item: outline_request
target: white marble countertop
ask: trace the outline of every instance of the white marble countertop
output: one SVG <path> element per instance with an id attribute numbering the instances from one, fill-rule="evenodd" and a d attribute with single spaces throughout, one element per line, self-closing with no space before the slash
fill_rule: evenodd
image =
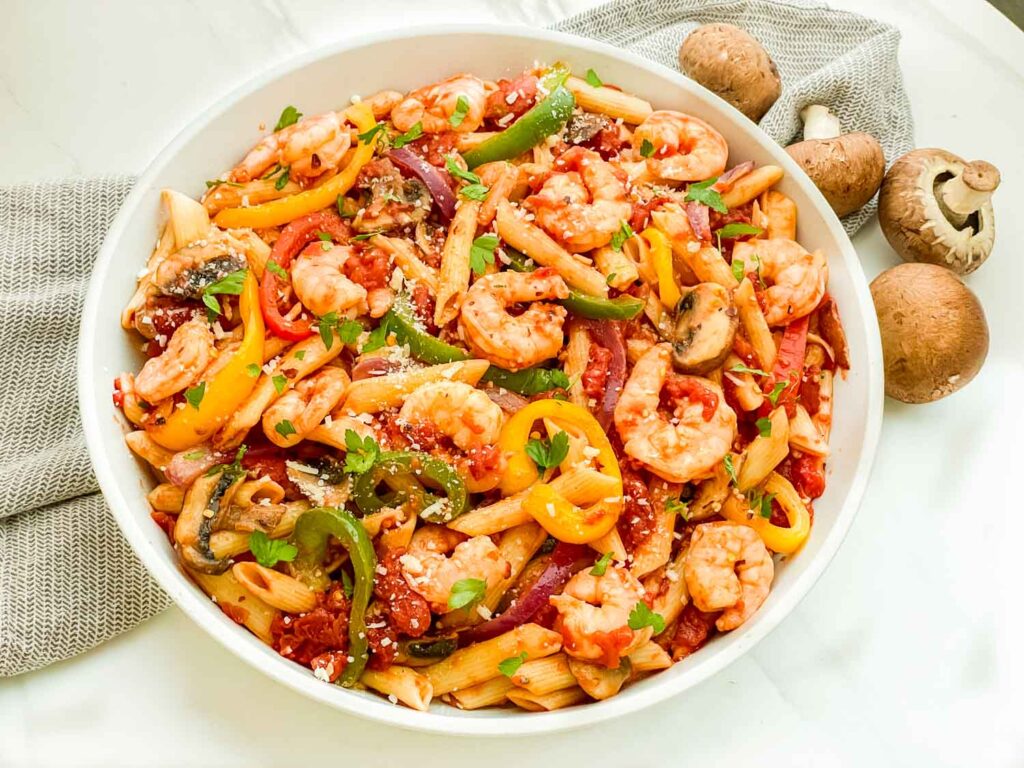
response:
<path id="1" fill-rule="evenodd" d="M 1024 156 L 1019 147 L 1024 114 L 1024 36 L 980 0 L 838 0 L 832 4 L 892 22 L 903 30 L 901 60 L 913 106 L 918 146 L 938 146 L 997 163 L 1005 180 L 995 199 L 999 231 L 995 255 L 969 282 L 987 310 L 993 339 L 987 367 L 965 391 L 935 405 L 910 407 L 887 401 L 880 451 L 864 506 L 837 558 L 801 606 L 759 647 L 719 675 L 671 702 L 593 730 L 513 741 L 442 738 L 391 730 L 321 707 L 255 673 L 173 609 L 93 652 L 36 673 L 0 682 L 0 766 L 305 764 L 495 766 L 535 764 L 651 766 L 656 765 L 1024 765 L 1024 622 L 1019 589 L 1024 517 L 1017 507 L 1024 376 L 1020 289 L 1024 282 L 1024 238 L 1017 229 L 1015 206 L 1024 202 Z M 447 20 L 495 20 L 542 25 L 594 4 L 593 0 L 433 0 L 429 2 L 116 0 L 3 0 L 0 39 L 0 183 L 108 173 L 136 173 L 196 112 L 260 70 L 303 50 L 370 29 Z M 874 222 L 854 239 L 870 277 L 897 262 Z"/>

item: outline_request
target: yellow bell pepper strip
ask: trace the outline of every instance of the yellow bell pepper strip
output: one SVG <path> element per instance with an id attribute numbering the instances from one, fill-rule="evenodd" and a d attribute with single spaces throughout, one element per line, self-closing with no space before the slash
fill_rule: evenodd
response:
<path id="1" fill-rule="evenodd" d="M 256 385 L 257 379 L 245 371 L 251 365 L 262 366 L 265 329 L 258 296 L 258 284 L 252 272 L 247 271 L 240 298 L 240 312 L 244 328 L 242 343 L 232 358 L 206 385 L 202 399 L 196 408 L 190 404 L 176 409 L 163 423 L 147 429 L 149 436 L 161 446 L 176 451 L 188 449 L 205 441 L 215 433 L 242 404 Z"/>
<path id="2" fill-rule="evenodd" d="M 751 527 L 759 534 L 768 549 L 781 554 L 793 554 L 801 547 L 808 537 L 811 529 L 811 519 L 810 512 L 791 483 L 777 472 L 772 472 L 762 485 L 764 494 L 772 494 L 787 516 L 790 526 L 788 528 L 775 525 L 767 518 L 763 517 L 747 508 L 743 502 L 732 497 L 729 503 L 722 505 L 721 514 L 728 520 Z"/>
<path id="3" fill-rule="evenodd" d="M 532 402 L 512 416 L 506 423 L 499 436 L 498 445 L 509 459 L 500 486 L 502 493 L 507 496 L 533 486 L 522 506 L 542 527 L 559 540 L 571 543 L 587 543 L 600 538 L 614 527 L 622 507 L 622 493 L 621 474 L 615 454 L 606 434 L 597 421 L 586 409 L 566 401 L 547 399 Z M 545 483 L 537 483 L 540 476 L 537 467 L 525 450 L 534 422 L 545 417 L 560 425 L 571 425 L 584 434 L 590 446 L 598 450 L 596 458 L 601 472 L 616 479 L 617 487 L 610 496 L 586 509 L 579 508 Z"/>
<path id="4" fill-rule="evenodd" d="M 667 236 L 660 230 L 654 227 L 648 227 L 641 233 L 641 237 L 649 244 L 654 265 L 658 280 L 660 299 L 665 306 L 674 309 L 682 296 L 674 278 L 671 246 Z"/>
<path id="5" fill-rule="evenodd" d="M 225 209 L 218 213 L 213 221 L 222 228 L 263 228 L 282 225 L 298 218 L 335 205 L 339 196 L 344 195 L 353 185 L 359 172 L 373 157 L 379 132 L 375 132 L 367 143 L 359 143 L 348 165 L 341 171 L 322 185 L 291 196 L 256 206 Z M 346 116 L 357 128 L 362 135 L 372 130 L 376 124 L 372 111 L 366 103 L 357 103 L 345 111 Z"/>

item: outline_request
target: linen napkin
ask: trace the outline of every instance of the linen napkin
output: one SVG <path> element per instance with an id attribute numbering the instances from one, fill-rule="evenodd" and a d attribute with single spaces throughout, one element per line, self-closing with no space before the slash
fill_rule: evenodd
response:
<path id="1" fill-rule="evenodd" d="M 75 387 L 75 357 L 80 312 L 92 266 L 109 223 L 131 187 L 132 179 L 112 177 L 0 188 L 0 578 L 0 676 L 12 676 L 76 655 L 134 626 L 168 606 L 168 598 L 147 575 L 116 527 L 91 471 L 80 424 Z M 700 23 L 725 21 L 746 29 L 764 44 L 780 70 L 783 94 L 761 122 L 761 127 L 783 145 L 799 137 L 799 110 L 807 103 L 825 103 L 842 117 L 844 130 L 865 130 L 879 138 L 889 162 L 912 147 L 912 120 L 897 63 L 898 32 L 892 26 L 809 2 L 753 0 L 617 0 L 557 23 L 554 28 L 625 47 L 675 69 L 679 42 Z M 873 205 L 843 220 L 848 232 L 854 233 L 873 212 Z"/>

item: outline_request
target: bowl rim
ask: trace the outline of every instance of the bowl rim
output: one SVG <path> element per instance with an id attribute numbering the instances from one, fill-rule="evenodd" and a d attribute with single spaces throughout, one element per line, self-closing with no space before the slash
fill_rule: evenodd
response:
<path id="1" fill-rule="evenodd" d="M 436 35 L 479 35 L 529 38 L 593 51 L 625 62 L 714 101 L 734 121 L 748 120 L 737 109 L 682 74 L 649 59 L 607 43 L 567 33 L 517 24 L 485 23 L 446 23 L 410 26 L 401 30 L 382 30 L 351 37 L 306 51 L 262 71 L 198 113 L 148 164 L 112 222 L 96 260 L 82 312 L 77 360 L 78 400 L 88 451 L 99 484 L 120 528 L 143 565 L 188 617 L 235 655 L 273 679 L 306 696 L 360 718 L 422 732 L 475 736 L 503 736 L 548 733 L 592 725 L 650 707 L 701 683 L 745 654 L 781 623 L 804 598 L 833 559 L 860 507 L 877 451 L 883 410 L 882 354 L 877 323 L 867 281 L 852 243 L 819 191 L 800 172 L 794 161 L 771 139 L 762 133 L 761 142 L 768 145 L 777 162 L 816 202 L 817 213 L 839 245 L 867 326 L 866 369 L 867 405 L 861 455 L 830 532 L 816 557 L 775 605 L 743 637 L 709 655 L 685 675 L 663 681 L 634 696 L 612 698 L 554 712 L 471 717 L 419 711 L 364 697 L 334 695 L 338 692 L 289 662 L 267 665 L 259 649 L 237 642 L 222 616 L 199 610 L 200 595 L 177 567 L 151 555 L 150 544 L 103 449 L 101 415 L 92 405 L 96 363 L 90 355 L 95 343 L 101 287 L 127 225 L 139 212 L 140 202 L 160 171 L 197 132 L 241 100 L 277 79 L 327 57 L 383 43 Z"/>

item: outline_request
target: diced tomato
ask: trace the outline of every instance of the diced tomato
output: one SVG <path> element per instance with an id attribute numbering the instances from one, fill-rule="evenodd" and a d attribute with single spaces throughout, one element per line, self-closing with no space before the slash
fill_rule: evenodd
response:
<path id="1" fill-rule="evenodd" d="M 458 134 L 454 132 L 446 132 L 437 134 L 428 134 L 408 144 L 409 148 L 419 154 L 431 164 L 439 168 L 445 168 L 447 157 L 455 152 Z"/>
<path id="2" fill-rule="evenodd" d="M 672 408 L 682 400 L 701 403 L 703 407 L 702 416 L 705 421 L 710 421 L 718 407 L 718 396 L 713 390 L 700 384 L 696 378 L 679 376 L 670 373 L 662 390 L 662 399 L 667 408 Z"/>
<path id="3" fill-rule="evenodd" d="M 328 651 L 314 657 L 310 662 L 310 668 L 315 671 L 318 670 L 324 670 L 328 682 L 334 682 L 340 677 L 348 663 L 348 654 L 344 651 Z"/>
<path id="4" fill-rule="evenodd" d="M 655 510 L 650 498 L 648 487 L 642 477 L 627 464 L 620 465 L 623 487 L 623 510 L 619 517 L 617 525 L 619 533 L 628 552 L 633 552 L 652 535 L 655 529 Z"/>
<path id="5" fill-rule="evenodd" d="M 718 613 L 705 613 L 700 610 L 690 601 L 683 609 L 678 620 L 676 632 L 672 640 L 671 648 L 673 660 L 677 661 L 693 653 L 706 643 L 713 630 Z"/>
<path id="6" fill-rule="evenodd" d="M 426 600 L 411 589 L 402 574 L 400 561 L 405 549 L 381 547 L 378 551 L 378 564 L 374 582 L 374 593 L 390 624 L 399 632 L 410 637 L 420 637 L 429 629 L 431 621 L 430 609 Z"/>
<path id="7" fill-rule="evenodd" d="M 820 497 L 825 491 L 824 459 L 810 454 L 795 453 L 788 459 L 788 467 L 785 462 L 780 469 L 780 473 L 787 477 L 791 482 L 799 495 L 805 498 L 815 499 Z"/>
<path id="8" fill-rule="evenodd" d="M 650 215 L 652 211 L 672 199 L 666 196 L 654 196 L 649 199 L 641 201 L 635 199 L 632 204 L 632 211 L 629 222 L 630 226 L 634 231 L 639 232 L 646 228 L 650 221 Z"/>
<path id="9" fill-rule="evenodd" d="M 799 390 L 799 401 L 811 416 L 815 415 L 820 410 L 820 383 L 821 371 L 820 367 L 815 365 L 807 368 L 801 380 Z"/>
<path id="10" fill-rule="evenodd" d="M 411 294 L 411 299 L 416 316 L 423 324 L 428 333 L 436 335 L 438 329 L 434 322 L 435 301 L 427 286 L 421 283 L 417 282 Z"/>
<path id="11" fill-rule="evenodd" d="M 604 396 L 606 387 L 609 368 L 612 357 L 611 351 L 604 347 L 591 341 L 588 366 L 581 376 L 581 383 L 587 396 L 600 402 Z"/>
<path id="12" fill-rule="evenodd" d="M 534 74 L 524 73 L 512 79 L 502 79 L 497 82 L 498 89 L 490 94 L 487 99 L 485 109 L 485 118 L 499 119 L 510 113 L 517 117 L 529 110 L 536 102 L 538 79 Z"/>
<path id="13" fill-rule="evenodd" d="M 348 258 L 343 267 L 344 274 L 354 282 L 359 284 L 368 290 L 378 289 L 386 286 L 390 277 L 389 257 L 382 249 L 371 247 L 357 252 Z"/>
<path id="14" fill-rule="evenodd" d="M 283 656 L 304 665 L 310 665 L 313 659 L 329 651 L 346 651 L 348 647 L 348 628 L 351 605 L 340 584 L 335 584 L 326 592 L 318 595 L 318 605 L 306 614 L 282 614 L 275 617 L 271 625 L 273 647 Z"/>

